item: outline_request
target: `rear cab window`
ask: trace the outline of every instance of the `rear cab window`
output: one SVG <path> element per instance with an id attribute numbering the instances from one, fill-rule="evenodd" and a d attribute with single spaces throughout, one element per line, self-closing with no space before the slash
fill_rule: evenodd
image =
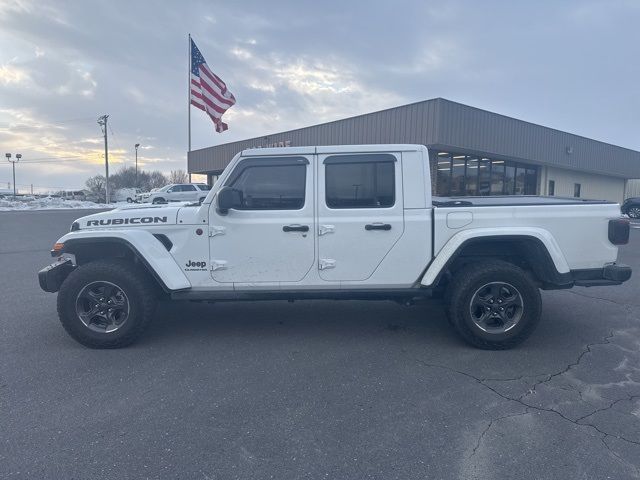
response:
<path id="1" fill-rule="evenodd" d="M 389 208 L 395 206 L 395 164 L 396 160 L 395 156 L 388 154 L 365 154 L 363 155 L 335 155 L 327 157 L 324 161 L 325 169 L 325 201 L 328 208 L 335 209 L 360 208 Z"/>

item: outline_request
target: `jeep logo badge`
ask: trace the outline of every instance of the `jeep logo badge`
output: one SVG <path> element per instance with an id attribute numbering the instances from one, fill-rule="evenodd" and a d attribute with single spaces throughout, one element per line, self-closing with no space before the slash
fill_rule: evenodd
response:
<path id="1" fill-rule="evenodd" d="M 185 265 L 185 271 L 199 271 L 206 270 L 206 265 L 208 264 L 204 261 L 198 261 L 188 260 L 188 261 Z"/>

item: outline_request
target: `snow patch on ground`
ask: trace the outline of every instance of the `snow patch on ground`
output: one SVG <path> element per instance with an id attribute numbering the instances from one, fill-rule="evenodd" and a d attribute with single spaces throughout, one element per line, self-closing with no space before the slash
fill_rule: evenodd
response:
<path id="1" fill-rule="evenodd" d="M 13 211 L 36 210 L 65 209 L 104 209 L 113 208 L 117 205 L 109 205 L 96 203 L 88 201 L 74 200 L 63 200 L 62 198 L 50 197 L 39 198 L 28 196 L 18 197 L 14 200 L 13 198 L 4 198 L 0 199 L 0 211 Z"/>

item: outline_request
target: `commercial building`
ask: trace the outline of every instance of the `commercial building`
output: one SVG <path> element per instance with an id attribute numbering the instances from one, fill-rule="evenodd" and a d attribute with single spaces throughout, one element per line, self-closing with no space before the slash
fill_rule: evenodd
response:
<path id="1" fill-rule="evenodd" d="M 210 181 L 223 170 L 236 153 L 248 148 L 275 146 L 309 146 L 317 145 L 406 143 L 426 145 L 429 149 L 433 191 L 438 195 L 464 196 L 469 195 L 550 195 L 610 200 L 620 202 L 624 199 L 629 179 L 640 178 L 640 152 L 542 126 L 439 98 L 349 118 L 188 152 L 188 172 L 208 175 Z"/>

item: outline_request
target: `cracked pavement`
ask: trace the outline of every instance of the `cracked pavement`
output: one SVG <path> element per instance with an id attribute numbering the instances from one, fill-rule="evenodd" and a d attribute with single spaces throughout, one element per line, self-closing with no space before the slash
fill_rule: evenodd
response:
<path id="1" fill-rule="evenodd" d="M 640 253 L 640 229 L 631 230 L 631 244 L 621 249 L 620 261 L 631 265 L 636 273 L 624 286 L 543 292 L 543 318 L 535 334 L 522 347 L 504 352 L 481 351 L 468 347 L 455 336 L 437 303 L 406 308 L 389 302 L 275 302 L 235 304 L 163 304 L 145 339 L 131 348 L 113 351 L 90 351 L 73 342 L 58 324 L 54 296 L 38 290 L 36 271 L 50 261 L 48 248 L 81 212 L 48 212 L 0 213 L 0 258 L 3 295 L 0 304 L 0 478 L 262 478 L 489 479 L 502 478 L 569 479 L 640 478 Z"/>

